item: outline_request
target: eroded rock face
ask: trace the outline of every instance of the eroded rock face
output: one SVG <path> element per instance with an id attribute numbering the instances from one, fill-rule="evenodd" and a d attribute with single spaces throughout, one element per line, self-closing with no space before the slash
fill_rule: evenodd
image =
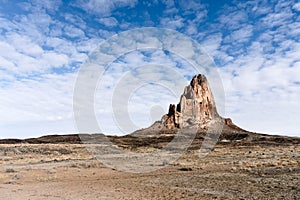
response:
<path id="1" fill-rule="evenodd" d="M 207 80 L 205 76 L 201 74 L 193 77 L 189 85 L 185 87 L 184 92 L 181 96 L 180 101 L 176 106 L 173 104 L 170 105 L 168 114 L 164 115 L 161 120 L 165 128 L 169 129 L 176 128 L 181 128 L 193 125 L 197 125 L 204 126 L 210 122 L 210 121 L 220 117 L 217 111 L 215 102 Z"/>

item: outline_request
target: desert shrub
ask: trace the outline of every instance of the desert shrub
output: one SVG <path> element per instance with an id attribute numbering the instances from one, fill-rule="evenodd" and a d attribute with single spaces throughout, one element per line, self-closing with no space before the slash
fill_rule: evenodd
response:
<path id="1" fill-rule="evenodd" d="M 13 168 L 8 168 L 4 171 L 7 173 L 11 173 L 16 172 Z"/>

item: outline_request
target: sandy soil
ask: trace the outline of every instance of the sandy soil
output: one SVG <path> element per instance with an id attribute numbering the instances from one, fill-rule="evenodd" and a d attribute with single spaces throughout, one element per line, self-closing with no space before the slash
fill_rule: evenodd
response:
<path id="1" fill-rule="evenodd" d="M 165 166 L 161 169 L 150 173 L 129 173 L 117 171 L 106 167 L 95 159 L 85 148 L 83 144 L 0 144 L 0 199 L 58 199 L 112 199 L 299 199 L 300 195 L 300 145 L 258 146 L 241 146 L 219 145 L 204 159 L 200 159 L 197 150 L 189 151 L 178 160 Z"/>

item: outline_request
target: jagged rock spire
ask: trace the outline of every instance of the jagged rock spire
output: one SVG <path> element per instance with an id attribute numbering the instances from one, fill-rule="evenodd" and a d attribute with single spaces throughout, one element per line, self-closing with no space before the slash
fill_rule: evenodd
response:
<path id="1" fill-rule="evenodd" d="M 189 85 L 185 87 L 184 92 L 181 96 L 180 101 L 176 106 L 173 104 L 170 105 L 168 114 L 162 117 L 162 122 L 166 129 L 181 128 L 186 127 L 192 125 L 197 125 L 204 126 L 210 122 L 210 121 L 220 117 L 217 111 L 215 102 L 207 80 L 205 76 L 201 74 L 193 77 Z"/>

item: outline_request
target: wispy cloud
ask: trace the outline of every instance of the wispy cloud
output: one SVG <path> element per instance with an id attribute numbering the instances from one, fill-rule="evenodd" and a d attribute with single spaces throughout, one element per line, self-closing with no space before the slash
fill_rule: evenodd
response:
<path id="1" fill-rule="evenodd" d="M 20 81 L 14 79 L 13 83 L 6 85 L 7 86 L 1 84 L 0 95 L 0 111 L 1 109 L 0 117 L 2 126 L 13 126 L 23 132 L 19 132 L 11 130 L 7 130 L 8 132 L 3 132 L 2 137 L 10 133 L 13 137 L 34 136 L 41 134 L 40 131 L 53 131 L 57 130 L 68 132 L 74 131 L 74 127 L 71 122 L 72 122 L 72 104 L 70 100 L 72 97 L 73 86 L 75 79 L 75 74 L 54 75 L 50 75 L 39 76 L 35 78 L 31 78 L 19 80 Z M 64 123 L 69 120 L 68 125 L 58 127 L 62 122 Z M 43 130 L 37 125 L 41 123 L 45 126 Z M 25 127 L 23 131 L 21 127 Z"/>
<path id="2" fill-rule="evenodd" d="M 72 5 L 83 9 L 87 12 L 95 14 L 106 17 L 106 16 L 110 16 L 113 11 L 117 8 L 127 7 L 132 7 L 138 2 L 135 0 L 117 0 L 113 1 L 107 0 L 78 0 L 73 3 L 72 4 Z"/>
<path id="3" fill-rule="evenodd" d="M 99 22 L 107 27 L 114 27 L 118 25 L 118 20 L 117 22 L 116 18 L 112 17 L 108 17 L 104 18 L 100 18 L 96 21 L 100 21 Z"/>

